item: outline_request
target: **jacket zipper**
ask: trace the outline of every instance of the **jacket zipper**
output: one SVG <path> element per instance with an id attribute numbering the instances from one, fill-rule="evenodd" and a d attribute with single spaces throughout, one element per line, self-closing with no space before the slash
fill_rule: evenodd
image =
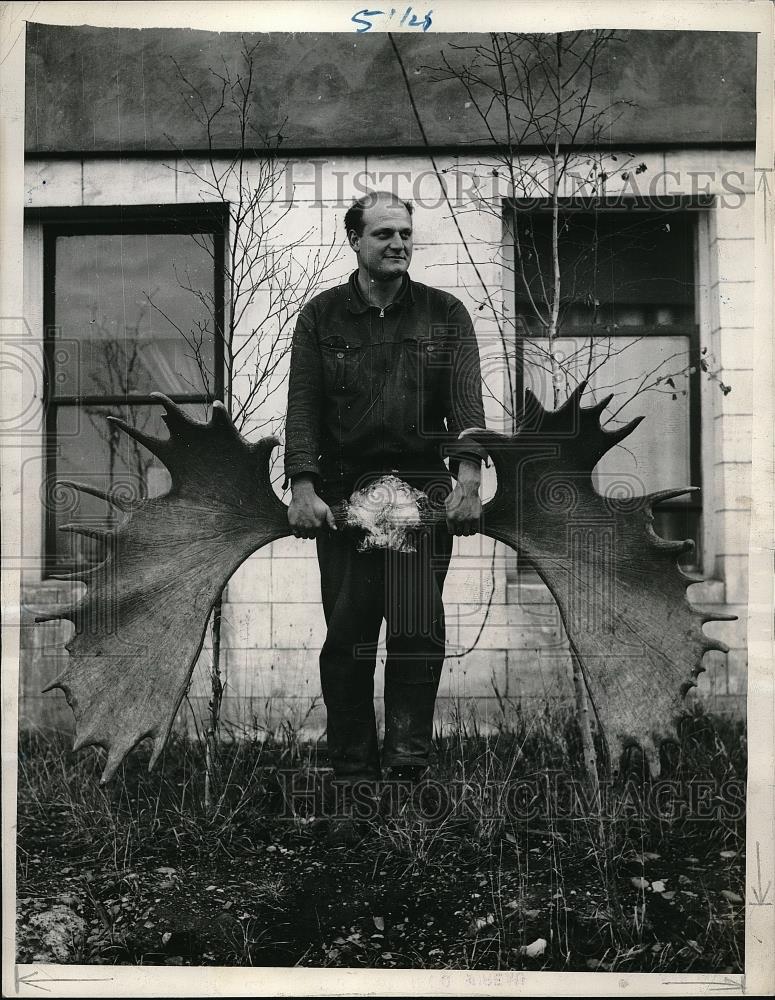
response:
<path id="1" fill-rule="evenodd" d="M 380 429 L 381 435 L 381 449 L 383 456 L 385 449 L 385 424 L 384 401 L 386 382 L 386 372 L 383 371 L 382 380 L 383 378 L 383 389 L 381 393 L 380 407 L 381 413 Z M 381 306 L 379 316 L 381 323 L 380 334 L 383 370 L 385 367 L 386 359 L 385 357 L 386 353 L 384 325 L 385 308 Z"/>

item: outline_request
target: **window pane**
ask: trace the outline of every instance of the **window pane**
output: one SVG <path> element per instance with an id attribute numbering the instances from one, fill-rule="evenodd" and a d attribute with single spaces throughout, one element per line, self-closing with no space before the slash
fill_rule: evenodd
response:
<path id="1" fill-rule="evenodd" d="M 693 238 L 694 216 L 686 212 L 601 211 L 601 212 L 561 212 L 559 223 L 559 258 L 561 277 L 561 321 L 576 326 L 585 325 L 594 320 L 600 324 L 638 325 L 661 325 L 693 321 L 694 285 Z M 552 266 L 552 220 L 549 212 L 516 213 L 516 234 L 520 253 L 515 251 L 515 286 L 517 310 L 531 329 L 535 329 L 532 311 L 524 305 L 532 297 L 543 317 L 547 315 L 546 301 L 551 299 Z"/>
<path id="2" fill-rule="evenodd" d="M 56 238 L 54 392 L 58 396 L 90 395 L 126 396 L 160 391 L 176 394 L 204 393 L 214 388 L 214 285 L 213 236 L 208 234 L 78 234 Z"/>
<path id="3" fill-rule="evenodd" d="M 598 492 L 618 495 L 637 495 L 659 489 L 693 485 L 691 477 L 688 337 L 651 336 L 644 338 L 618 336 L 596 341 L 591 356 L 592 373 L 585 398 L 587 406 L 594 399 L 615 393 L 614 399 L 601 417 L 604 424 L 617 414 L 608 429 L 620 426 L 637 416 L 645 416 L 644 421 L 624 442 L 607 453 L 598 464 L 593 477 Z M 525 343 L 525 381 L 546 407 L 553 408 L 551 373 L 547 339 Z M 590 370 L 590 338 L 563 338 L 555 342 L 561 366 L 571 374 L 561 393 L 561 400 Z"/>
<path id="4" fill-rule="evenodd" d="M 57 449 L 56 458 L 56 483 L 70 480 L 108 492 L 115 490 L 119 496 L 134 498 L 164 494 L 169 487 L 171 478 L 162 463 L 141 445 L 105 420 L 108 414 L 120 417 L 135 427 L 154 436 L 166 437 L 168 432 L 161 418 L 163 411 L 161 406 L 60 406 L 55 408 Z M 107 529 L 119 521 L 123 515 L 102 499 L 58 486 L 49 491 L 49 506 L 55 524 L 76 523 Z M 101 543 L 76 535 L 55 531 L 54 556 L 59 568 L 77 561 L 93 562 L 102 559 Z M 203 420 L 208 416 L 206 404 L 190 404 L 183 407 L 194 419 Z"/>

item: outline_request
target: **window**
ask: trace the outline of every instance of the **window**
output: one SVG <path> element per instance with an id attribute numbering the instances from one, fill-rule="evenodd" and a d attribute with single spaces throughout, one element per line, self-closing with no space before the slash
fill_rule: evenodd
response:
<path id="1" fill-rule="evenodd" d="M 102 559 L 100 542 L 56 530 L 61 523 L 73 522 L 108 528 L 117 514 L 105 501 L 60 486 L 61 480 L 71 480 L 106 491 L 115 490 L 131 496 L 157 495 L 169 488 L 168 472 L 153 455 L 104 419 L 115 414 L 147 433 L 165 436 L 161 407 L 149 394 L 160 390 L 202 420 L 210 402 L 222 396 L 223 262 L 223 221 L 217 214 L 204 214 L 199 206 L 172 216 L 121 217 L 51 221 L 44 225 L 44 320 L 47 381 L 46 572 L 61 571 Z"/>
<path id="2" fill-rule="evenodd" d="M 701 484 L 700 453 L 699 332 L 695 314 L 695 212 L 685 207 L 660 211 L 639 205 L 609 210 L 563 205 L 559 221 L 560 306 L 555 349 L 561 379 L 560 398 L 564 398 L 577 382 L 587 377 L 596 397 L 616 393 L 603 418 L 616 427 L 641 414 L 647 419 L 622 446 L 612 450 L 600 462 L 594 475 L 599 492 L 637 495 L 658 489 Z M 529 385 L 545 406 L 553 406 L 552 373 L 547 326 L 552 277 L 552 218 L 550 210 L 522 211 L 517 207 L 515 226 L 515 281 L 517 328 L 517 392 Z M 696 552 L 685 557 L 686 566 L 697 568 L 700 562 L 701 498 L 696 494 L 660 505 L 655 511 L 655 529 L 666 538 L 693 538 Z"/>

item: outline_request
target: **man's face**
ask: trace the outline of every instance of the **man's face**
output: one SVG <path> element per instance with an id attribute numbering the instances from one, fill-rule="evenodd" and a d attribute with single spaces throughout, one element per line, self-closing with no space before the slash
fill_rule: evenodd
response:
<path id="1" fill-rule="evenodd" d="M 359 265 L 363 265 L 373 281 L 389 281 L 401 276 L 408 270 L 412 255 L 412 227 L 411 218 L 407 210 L 402 204 L 389 201 L 380 201 L 365 210 L 363 215 L 364 229 L 361 237 L 350 232 L 350 243 L 357 255 Z"/>

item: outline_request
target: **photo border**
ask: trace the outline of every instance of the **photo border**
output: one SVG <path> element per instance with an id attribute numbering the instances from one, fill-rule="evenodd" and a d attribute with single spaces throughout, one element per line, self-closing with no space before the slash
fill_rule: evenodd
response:
<path id="1" fill-rule="evenodd" d="M 655 30 L 758 32 L 756 166 L 760 180 L 755 195 L 755 301 L 752 501 L 749 567 L 747 715 L 748 723 L 747 849 L 745 974 L 741 975 L 444 971 L 290 968 L 286 969 L 193 967 L 189 968 L 15 964 L 15 863 L 20 593 L 18 568 L 2 573 L 2 699 L 3 995 L 8 996 L 188 996 L 382 995 L 493 996 L 523 992 L 533 995 L 630 995 L 693 996 L 711 993 L 766 995 L 775 989 L 775 925 L 773 850 L 773 675 L 773 396 L 773 303 L 775 188 L 773 141 L 773 25 L 775 5 L 767 1 L 706 3 L 683 0 L 652 4 L 643 12 L 620 2 L 504 2 L 433 1 L 433 32 L 505 30 L 550 31 L 603 27 Z M 351 16 L 363 6 L 356 2 L 263 2 L 177 3 L 9 3 L 3 8 L 0 37 L 0 90 L 2 94 L 0 196 L 0 317 L 23 317 L 22 270 L 25 23 L 142 27 L 182 27 L 229 31 L 354 32 Z M 16 567 L 20 541 L 19 448 L 2 446 L 2 519 L 3 563 Z M 21 413 L 21 387 L 11 373 L 0 366 L 0 414 Z"/>

